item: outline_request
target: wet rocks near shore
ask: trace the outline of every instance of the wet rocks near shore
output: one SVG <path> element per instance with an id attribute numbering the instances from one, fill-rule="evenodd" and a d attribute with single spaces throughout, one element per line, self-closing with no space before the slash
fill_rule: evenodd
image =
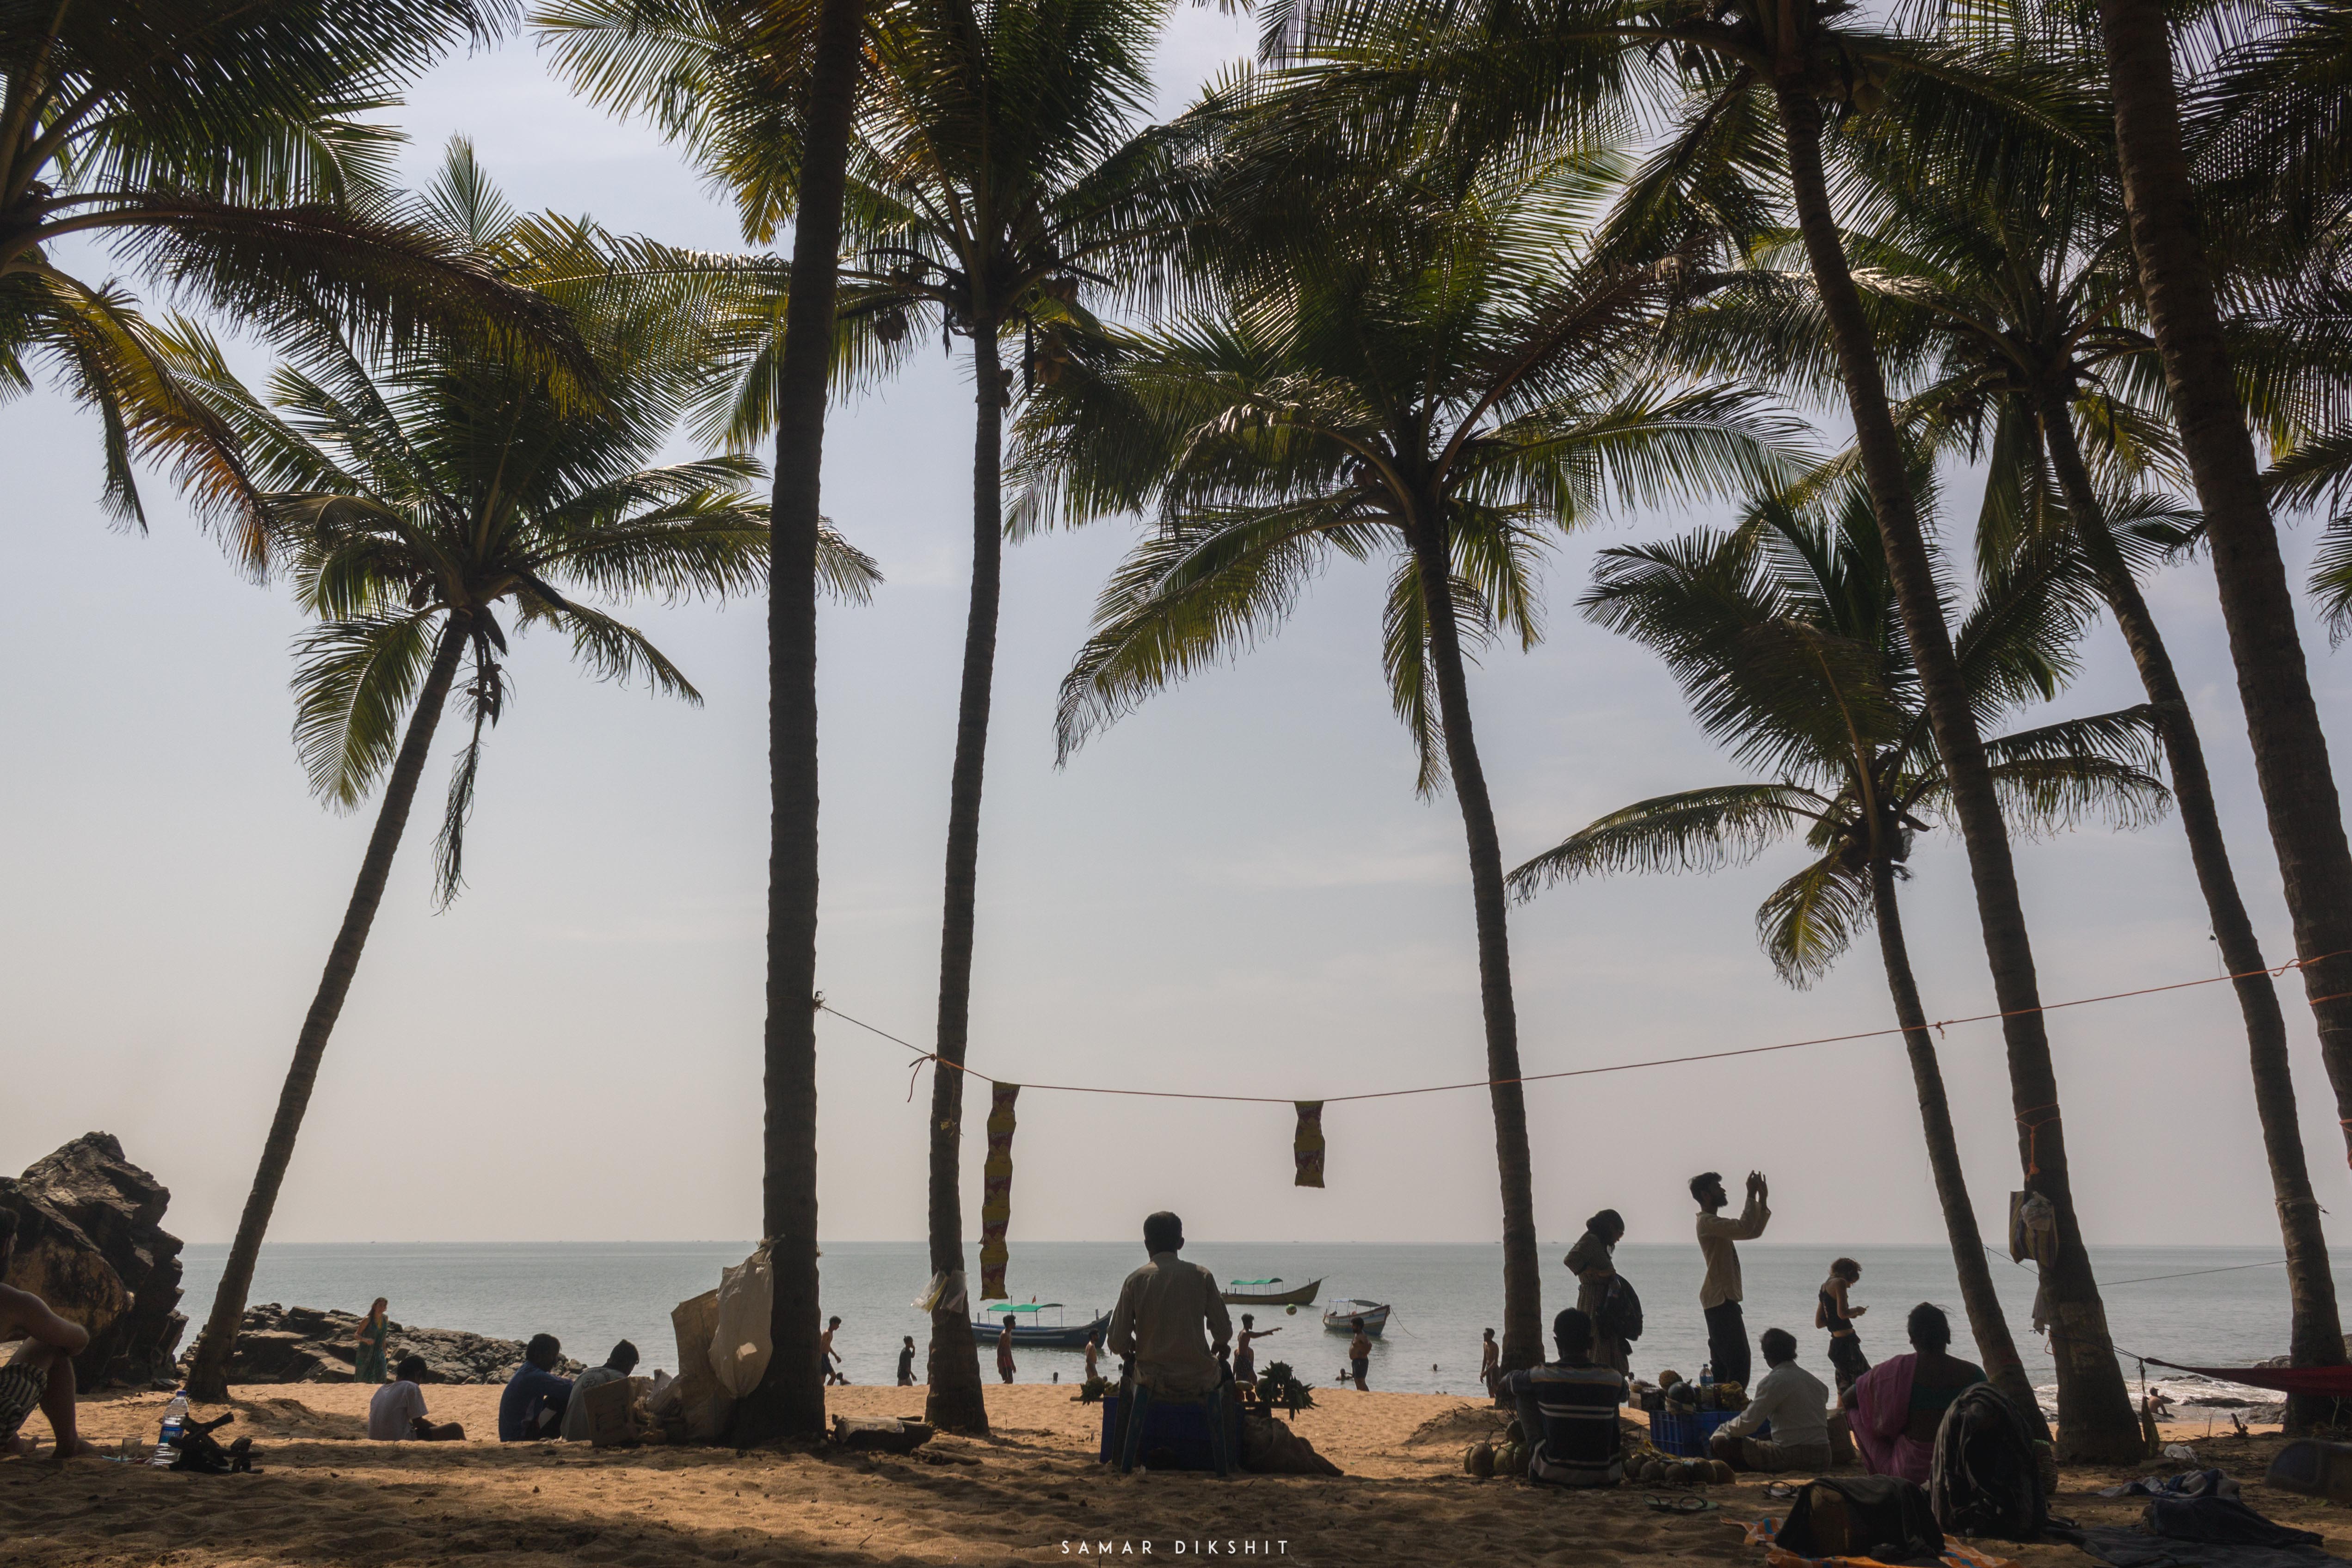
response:
<path id="1" fill-rule="evenodd" d="M 356 1334 L 363 1317 L 348 1312 L 263 1303 L 247 1309 L 227 1379 L 232 1385 L 352 1381 Z M 504 1384 L 522 1364 L 525 1343 L 453 1330 L 409 1327 L 394 1321 L 387 1339 L 386 1365 L 394 1367 L 407 1354 L 420 1355 L 428 1364 L 427 1384 Z M 568 1357 L 559 1364 L 558 1374 L 571 1377 L 585 1368 Z"/>
<path id="2" fill-rule="evenodd" d="M 0 1206 L 16 1213 L 20 1231 L 11 1282 L 42 1296 L 56 1310 L 91 1330 L 92 1344 L 76 1362 L 77 1382 L 87 1390 L 113 1385 L 147 1385 L 169 1380 L 186 1319 L 176 1310 L 181 1297 L 181 1240 L 160 1228 L 171 1193 L 149 1173 L 127 1161 L 117 1138 L 92 1131 L 28 1167 L 19 1180 L 0 1179 Z"/>

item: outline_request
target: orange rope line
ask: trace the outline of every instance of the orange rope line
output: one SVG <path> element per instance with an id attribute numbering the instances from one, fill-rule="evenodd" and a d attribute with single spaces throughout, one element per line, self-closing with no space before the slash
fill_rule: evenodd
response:
<path id="1" fill-rule="evenodd" d="M 1905 1034 L 1907 1029 L 1899 1026 L 1738 1049 L 1533 1074 L 1322 1097 L 1327 1104 L 1537 1082 L 1742 1057 Z M 2352 954 L 2348 949 L 2270 967 L 2070 999 L 2027 1009 L 2000 1010 L 1943 1019 L 1927 1026 L 1940 1031 L 1948 1026 L 1996 1020 L 2266 976 L 2275 980 L 2290 972 Z M 1296 1105 L 1297 1096 L 1246 1095 L 1050 1083 L 1024 1083 L 1024 1087 L 1050 1092 L 1230 1103 Z M 814 1007 L 916 1053 L 916 1069 L 927 1060 L 992 1084 L 1004 1082 L 960 1062 L 954 1062 L 834 1008 L 820 993 L 812 999 Z M 2308 998 L 2309 1005 L 2352 997 L 2349 992 Z"/>

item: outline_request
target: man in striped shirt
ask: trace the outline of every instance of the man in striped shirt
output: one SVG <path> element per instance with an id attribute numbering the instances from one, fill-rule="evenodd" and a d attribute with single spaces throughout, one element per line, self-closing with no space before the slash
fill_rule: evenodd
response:
<path id="1" fill-rule="evenodd" d="M 1592 1362 L 1594 1326 L 1588 1314 L 1570 1307 L 1556 1315 L 1553 1331 L 1560 1362 L 1510 1373 L 1502 1382 L 1502 1390 L 1516 1399 L 1522 1430 L 1529 1444 L 1529 1479 L 1541 1483 L 1572 1487 L 1613 1487 L 1623 1480 L 1622 1445 L 1618 1414 L 1628 1387 L 1623 1375 Z"/>

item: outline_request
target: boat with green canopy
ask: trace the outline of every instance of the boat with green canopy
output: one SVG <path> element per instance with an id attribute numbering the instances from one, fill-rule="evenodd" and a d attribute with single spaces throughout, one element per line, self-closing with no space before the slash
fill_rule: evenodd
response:
<path id="1" fill-rule="evenodd" d="M 1313 1304 L 1322 1281 L 1318 1277 L 1301 1287 L 1286 1291 L 1276 1289 L 1285 1282 L 1279 1276 L 1268 1279 L 1230 1281 L 1221 1292 L 1222 1300 L 1229 1305 L 1283 1306 Z"/>
<path id="2" fill-rule="evenodd" d="M 1089 1341 L 1107 1331 L 1110 1316 L 1103 1313 L 1077 1325 L 1066 1323 L 1066 1308 L 1061 1303 L 1021 1303 L 1001 1302 L 982 1305 L 972 1323 L 976 1343 L 989 1347 L 996 1343 L 1006 1317 L 1013 1318 L 1013 1342 L 1015 1348 L 1051 1348 L 1083 1349 Z M 1054 1322 L 1048 1324 L 1044 1318 L 1046 1313 L 1054 1313 Z"/>

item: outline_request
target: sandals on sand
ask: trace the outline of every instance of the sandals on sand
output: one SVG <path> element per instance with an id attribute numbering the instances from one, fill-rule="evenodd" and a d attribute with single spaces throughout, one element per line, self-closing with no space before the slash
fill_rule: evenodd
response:
<path id="1" fill-rule="evenodd" d="M 1712 1500 L 1695 1494 L 1686 1493 L 1679 1495 L 1651 1495 L 1645 1500 L 1651 1511 L 1670 1514 L 1691 1515 L 1717 1510 L 1721 1506 Z"/>

